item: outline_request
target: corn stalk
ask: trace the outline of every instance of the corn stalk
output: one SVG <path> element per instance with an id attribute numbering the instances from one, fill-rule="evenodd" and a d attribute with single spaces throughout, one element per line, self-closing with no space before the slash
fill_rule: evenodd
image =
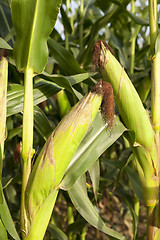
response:
<path id="1" fill-rule="evenodd" d="M 8 74 L 8 61 L 6 57 L 6 53 L 4 49 L 0 50 L 0 110 L 1 108 L 0 117 L 0 205 L 2 204 L 3 206 L 4 202 L 3 192 L 2 185 L 2 174 L 3 162 L 4 146 L 5 138 L 6 122 L 6 118 L 7 100 L 7 92 Z M 1 211 L 0 213 L 0 231 L 2 231 L 1 236 L 6 237 L 7 240 L 7 233 L 5 228 L 4 227 L 1 216 Z"/>
<path id="2" fill-rule="evenodd" d="M 159 68 L 160 64 L 160 51 L 159 47 L 158 26 L 158 18 L 157 5 L 157 1 L 155 0 L 149 0 L 149 9 L 150 31 L 150 39 L 151 61 L 151 115 L 153 126 L 155 133 L 155 137 L 157 146 L 158 156 L 158 170 L 160 166 L 160 105 L 159 107 L 160 99 L 160 72 Z M 160 236 L 160 229 L 158 232 L 159 226 L 160 228 L 159 219 L 159 201 L 155 209 L 151 208 L 148 208 L 148 239 L 158 239 Z M 159 176 L 159 170 L 158 172 L 158 178 Z"/>
<path id="3" fill-rule="evenodd" d="M 51 1 L 31 0 L 27 1 L 23 0 L 13 0 L 11 3 L 12 19 L 13 23 L 16 33 L 16 41 L 14 47 L 14 56 L 17 68 L 19 70 L 24 72 L 24 96 L 23 119 L 23 125 L 22 148 L 22 180 L 21 203 L 21 228 L 23 237 L 25 237 L 28 231 L 29 223 L 27 218 L 27 214 L 25 194 L 27 185 L 31 170 L 31 161 L 34 153 L 33 144 L 33 77 L 35 73 L 40 73 L 44 70 L 48 57 L 47 39 L 50 34 L 51 33 L 57 18 L 61 0 L 57 1 Z"/>

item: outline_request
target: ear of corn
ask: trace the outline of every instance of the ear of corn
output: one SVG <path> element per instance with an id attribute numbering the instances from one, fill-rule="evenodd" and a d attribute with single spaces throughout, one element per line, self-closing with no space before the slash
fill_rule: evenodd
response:
<path id="1" fill-rule="evenodd" d="M 100 50 L 99 48 L 98 60 L 97 62 L 100 67 L 101 72 L 105 81 L 109 81 L 112 85 L 114 91 L 115 99 L 118 109 L 123 121 L 127 128 L 134 131 L 129 133 L 130 137 L 130 142 L 133 149 L 135 153 L 141 167 L 141 171 L 139 173 L 141 180 L 143 184 L 143 189 L 145 193 L 145 199 L 147 205 L 155 205 L 157 201 L 158 189 L 158 161 L 157 150 L 155 140 L 155 134 L 152 127 L 148 114 L 144 108 L 139 96 L 124 69 L 115 58 L 107 47 L 106 48 L 102 42 Z"/>
<path id="2" fill-rule="evenodd" d="M 26 193 L 26 204 L 28 219 L 30 223 L 26 237 L 26 239 L 34 239 L 37 233 L 39 237 L 38 239 L 42 239 L 50 217 L 58 191 L 58 187 L 66 169 L 69 163 L 83 138 L 97 113 L 102 101 L 102 94 L 94 92 L 90 92 L 88 95 L 84 96 L 81 100 L 62 120 L 58 126 L 49 138 L 37 159 L 32 171 Z"/>

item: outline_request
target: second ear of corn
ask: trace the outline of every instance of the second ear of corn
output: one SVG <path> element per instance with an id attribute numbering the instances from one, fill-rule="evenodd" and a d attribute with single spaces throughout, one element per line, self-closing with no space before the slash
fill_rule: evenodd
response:
<path id="1" fill-rule="evenodd" d="M 103 42 L 98 42 L 98 46 L 94 49 L 99 52 L 94 53 L 94 60 L 97 66 L 98 64 L 104 80 L 111 83 L 114 91 L 115 100 L 120 114 L 124 123 L 128 129 L 130 129 L 129 135 L 130 142 L 136 157 L 138 161 L 138 168 L 139 174 L 142 184 L 145 201 L 147 206 L 152 206 L 156 205 L 158 197 L 159 178 L 158 176 L 159 172 L 158 161 L 157 148 L 155 140 L 155 134 L 148 114 L 144 108 L 140 98 L 133 85 L 126 73 L 124 69 L 112 54 L 110 50 L 107 46 L 104 46 Z"/>
<path id="2" fill-rule="evenodd" d="M 37 159 L 32 171 L 26 193 L 26 209 L 28 215 L 29 227 L 25 239 L 43 239 L 44 234 L 50 218 L 55 201 L 57 196 L 58 190 L 58 186 L 63 177 L 66 169 L 79 145 L 86 133 L 98 111 L 102 101 L 103 95 L 101 91 L 98 93 L 94 91 L 88 94 L 81 99 L 74 107 L 62 120 L 55 130 L 50 136 Z"/>

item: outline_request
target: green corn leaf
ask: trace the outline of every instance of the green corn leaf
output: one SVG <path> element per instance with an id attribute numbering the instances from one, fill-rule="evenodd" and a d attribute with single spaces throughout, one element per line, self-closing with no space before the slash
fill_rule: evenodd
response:
<path id="1" fill-rule="evenodd" d="M 12 48 L 4 39 L 0 38 L 0 48 L 10 50 L 12 50 Z"/>
<path id="2" fill-rule="evenodd" d="M 70 23 L 69 19 L 64 9 L 63 10 L 63 6 L 61 6 L 60 10 L 62 17 L 62 19 L 65 31 L 69 33 L 70 35 L 72 32 L 72 27 Z"/>
<path id="3" fill-rule="evenodd" d="M 0 239 L 3 240 L 8 240 L 7 233 L 5 228 L 0 218 Z"/>
<path id="4" fill-rule="evenodd" d="M 65 175 L 60 185 L 60 188 L 65 189 L 70 189 L 72 186 L 80 176 L 84 174 L 92 165 L 103 153 L 106 149 L 114 143 L 123 133 L 126 129 L 120 121 L 116 118 L 114 123 L 112 127 L 112 129 L 107 129 L 106 131 L 106 127 L 102 118 L 98 113 L 94 121 L 89 130 L 75 154 L 72 159 L 70 165 L 66 171 Z"/>
<path id="5" fill-rule="evenodd" d="M 45 72 L 44 72 L 39 76 L 49 81 L 51 81 L 55 83 L 61 87 L 63 87 L 67 90 L 70 91 L 71 86 L 75 86 L 73 85 L 80 83 L 89 78 L 95 75 L 97 73 L 87 73 L 87 72 L 85 73 L 77 74 L 69 76 L 64 76 L 59 74 L 55 74 L 51 75 Z"/>
<path id="6" fill-rule="evenodd" d="M 67 233 L 68 233 L 72 232 L 77 234 L 81 234 L 84 229 L 85 228 L 89 225 L 88 224 L 85 219 L 81 218 L 77 219 L 79 220 L 74 220 L 74 222 L 68 225 L 67 229 Z"/>
<path id="7" fill-rule="evenodd" d="M 67 236 L 61 229 L 50 223 L 48 227 L 48 231 L 50 232 L 53 237 L 59 240 L 68 240 L 68 237 Z"/>
<path id="8" fill-rule="evenodd" d="M 125 199 L 126 204 L 127 204 L 130 211 L 133 223 L 133 240 L 137 239 L 136 238 L 138 223 L 138 217 L 137 217 L 133 208 L 129 202 L 128 203 L 127 199 Z"/>
<path id="9" fill-rule="evenodd" d="M 129 180 L 131 184 L 133 190 L 139 200 L 143 202 L 144 201 L 142 189 L 141 183 L 139 179 L 138 173 L 131 168 L 132 167 L 127 166 L 126 169 L 127 174 L 129 178 Z"/>
<path id="10" fill-rule="evenodd" d="M 81 73 L 85 73 L 85 70 L 80 67 L 80 66 L 71 53 L 65 49 L 65 48 L 55 41 L 53 39 L 49 38 L 48 41 L 49 46 L 54 56 L 54 57 L 63 71 L 64 71 L 65 75 L 77 74 Z M 69 62 L 68 60 L 69 58 Z"/>
<path id="11" fill-rule="evenodd" d="M 2 221 L 5 228 L 12 237 L 12 238 L 16 240 L 20 240 L 20 239 L 15 228 L 15 226 L 11 216 L 7 205 L 5 199 L 3 195 L 3 203 L 0 203 L 0 217 Z"/>
<path id="12" fill-rule="evenodd" d="M 90 177 L 92 182 L 94 195 L 96 200 L 97 200 L 97 195 L 99 188 L 100 172 L 100 170 L 99 159 L 95 161 L 89 170 Z"/>
<path id="13" fill-rule="evenodd" d="M 54 75 L 50 75 L 46 73 L 42 72 L 44 73 L 40 76 L 47 80 L 40 79 L 40 81 L 34 85 L 33 93 L 34 105 L 36 105 L 44 101 L 58 92 L 64 87 L 72 93 L 76 93 L 77 96 L 81 98 L 82 94 L 81 96 L 77 95 L 76 91 L 72 86 L 81 82 L 94 75 L 96 73 L 84 73 L 70 76 Z M 7 101 L 7 117 L 12 115 L 23 111 L 23 106 L 24 88 L 22 85 L 18 84 L 12 84 L 8 86 Z"/>
<path id="14" fill-rule="evenodd" d="M 14 52 L 16 64 L 19 70 L 23 71 L 24 69 L 29 68 L 33 70 L 33 72 L 39 73 L 42 72 L 47 62 L 48 56 L 48 52 L 47 41 L 48 37 L 52 31 L 56 21 L 60 6 L 62 0 L 50 0 L 46 1 L 42 0 L 12 0 L 11 5 L 12 19 L 13 23 L 16 33 L 16 41 L 14 47 Z"/>
<path id="15" fill-rule="evenodd" d="M 151 81 L 149 77 L 145 77 L 140 81 L 139 81 L 136 87 L 138 93 L 143 103 L 145 102 L 151 89 Z"/>
<path id="16" fill-rule="evenodd" d="M 86 186 L 84 182 L 79 179 L 72 187 L 68 192 L 69 192 L 69 195 L 75 207 L 86 221 L 96 228 L 105 233 L 110 237 L 112 237 L 112 239 L 125 239 L 125 237 L 119 233 L 107 227 L 97 212 L 95 208 L 88 197 L 86 193 Z"/>
<path id="17" fill-rule="evenodd" d="M 55 74 L 51 75 L 45 72 L 44 72 L 39 76 L 47 80 L 55 83 L 59 86 L 64 88 L 73 94 L 78 95 L 77 96 L 79 100 L 78 94 L 77 94 L 75 88 L 74 90 L 74 85 L 75 85 L 82 82 L 82 81 L 86 80 L 91 77 L 95 75 L 97 73 L 84 73 L 68 76 L 64 76 L 59 74 Z"/>
<path id="18" fill-rule="evenodd" d="M 16 127 L 18 128 L 14 128 L 8 131 L 7 141 L 8 140 L 10 140 L 19 134 L 23 133 L 22 132 L 22 127 Z"/>
<path id="19" fill-rule="evenodd" d="M 48 119 L 44 113 L 39 107 L 35 106 L 34 109 L 34 125 L 36 129 L 44 139 L 46 142 L 48 138 L 53 131 L 53 129 L 50 124 Z"/>
<path id="20" fill-rule="evenodd" d="M 92 53 L 92 49 L 94 44 L 97 39 L 97 35 L 98 31 L 107 25 L 109 21 L 111 23 L 115 21 L 116 16 L 118 16 L 122 11 L 122 7 L 124 7 L 131 1 L 127 0 L 122 0 L 121 2 L 121 6 L 115 6 L 114 4 L 110 11 L 102 17 L 95 21 L 90 32 L 90 37 L 88 43 L 87 42 L 88 47 L 82 51 L 82 52 L 79 59 L 80 63 L 83 62 L 84 65 L 88 64 L 88 61 L 91 57 Z"/>
<path id="21" fill-rule="evenodd" d="M 149 25 L 149 21 L 147 21 L 142 18 L 138 16 L 137 16 L 134 14 L 128 11 L 126 11 L 126 12 L 131 19 L 136 23 L 142 25 L 148 26 Z"/>
<path id="22" fill-rule="evenodd" d="M 8 87 L 7 100 L 7 117 L 12 115 L 23 111 L 23 105 L 24 91 L 24 87 L 21 85 L 17 84 L 13 84 Z M 33 95 L 34 101 L 34 105 L 36 105 L 44 101 L 55 94 L 63 88 L 58 87 L 56 84 L 42 80 L 43 81 L 41 81 L 34 85 Z"/>

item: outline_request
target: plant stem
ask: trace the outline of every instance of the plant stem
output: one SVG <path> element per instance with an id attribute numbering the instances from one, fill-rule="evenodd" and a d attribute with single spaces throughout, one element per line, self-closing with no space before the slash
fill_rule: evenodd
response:
<path id="1" fill-rule="evenodd" d="M 155 45 L 156 39 L 158 35 L 158 20 L 157 5 L 157 0 L 149 0 L 149 11 L 150 27 L 150 47 L 152 55 L 152 57 L 155 53 Z"/>
<path id="2" fill-rule="evenodd" d="M 69 34 L 66 30 L 65 32 L 65 47 L 68 51 L 69 49 Z M 69 9 L 69 4 L 70 0 L 66 0 L 66 14 L 68 17 Z"/>
<path id="3" fill-rule="evenodd" d="M 155 0 L 149 0 L 149 7 L 150 13 L 149 11 L 150 23 L 150 47 L 152 55 L 152 64 L 151 83 L 152 84 L 151 91 L 151 101 L 152 119 L 153 127 L 155 131 L 156 135 L 157 149 L 159 149 L 160 143 L 159 135 L 160 127 L 160 110 L 159 106 L 160 100 L 160 71 L 159 67 L 160 61 L 160 54 L 156 54 L 155 56 L 155 45 L 158 34 L 158 18 L 157 5 L 157 1 Z"/>
<path id="4" fill-rule="evenodd" d="M 132 76 L 134 72 L 134 68 L 135 54 L 135 48 L 136 36 L 134 36 L 133 38 L 132 36 L 131 43 L 131 53 L 130 68 L 130 75 Z M 134 13 L 135 11 L 135 0 L 131 0 L 131 12 Z M 131 32 L 132 30 L 132 35 L 133 35 L 135 30 L 133 26 L 132 27 Z"/>
<path id="5" fill-rule="evenodd" d="M 158 228 L 154 226 L 154 207 L 150 206 L 151 207 L 147 207 L 147 240 L 154 240 L 155 238 L 155 234 L 157 229 Z"/>
<path id="6" fill-rule="evenodd" d="M 26 69 L 25 73 L 24 84 L 24 98 L 23 117 L 23 133 L 22 144 L 23 142 L 22 149 L 22 158 L 25 163 L 28 159 L 30 155 L 31 156 L 33 144 L 33 73 L 32 69 Z"/>
<path id="7" fill-rule="evenodd" d="M 72 9 L 73 4 L 73 0 L 70 0 L 71 8 L 71 17 L 70 18 L 72 30 L 72 35 L 74 35 L 74 17 Z"/>
<path id="8" fill-rule="evenodd" d="M 21 224 L 22 234 L 27 233 L 28 225 L 26 213 L 25 204 L 25 193 L 31 169 L 31 161 L 33 154 L 33 73 L 32 69 L 26 69 L 24 75 L 24 96 L 23 117 L 23 123 L 22 144 L 22 182 L 21 203 Z"/>
<path id="9" fill-rule="evenodd" d="M 84 0 L 81 0 L 80 3 L 80 33 L 79 31 L 80 39 L 80 44 L 79 42 L 80 46 L 80 51 L 84 50 L 83 49 L 83 19 L 84 5 Z"/>
<path id="10" fill-rule="evenodd" d="M 155 45 L 158 34 L 158 19 L 157 4 L 157 0 L 149 0 L 149 9 L 150 29 L 150 48 L 152 56 L 152 60 L 151 79 L 151 115 L 152 119 L 153 127 L 155 131 L 155 135 L 157 147 L 158 157 L 158 169 L 159 167 L 159 163 L 160 159 L 159 156 L 160 137 L 159 133 L 160 129 L 160 110 L 159 106 L 160 100 L 160 72 L 159 68 L 160 60 L 160 54 L 156 54 L 155 49 Z M 147 214 L 148 218 L 147 231 L 147 239 L 150 240 L 155 239 L 155 233 L 158 229 L 155 225 L 155 216 L 160 213 L 156 212 L 158 208 L 157 208 L 153 211 L 154 207 L 148 207 L 148 211 Z M 157 169 L 158 173 L 159 175 L 159 169 L 158 171 Z"/>
<path id="11" fill-rule="evenodd" d="M 74 223 L 74 219 L 73 210 L 71 205 L 68 205 L 67 210 L 68 224 L 68 225 Z M 73 232 L 70 232 L 68 238 L 71 240 L 73 239 Z"/>
<path id="12" fill-rule="evenodd" d="M 159 75 L 160 77 L 160 72 L 159 68 L 160 58 L 159 54 L 156 54 L 155 56 L 155 45 L 158 34 L 158 20 L 157 5 L 157 1 L 155 0 L 149 0 L 150 18 L 150 47 L 152 55 L 152 60 L 153 58 L 152 65 L 152 69 L 151 80 L 152 84 L 151 95 L 152 117 L 153 126 L 155 130 L 158 142 L 159 144 L 159 136 L 158 138 L 160 127 L 160 110 L 159 106 L 160 98 L 160 82 Z"/>

